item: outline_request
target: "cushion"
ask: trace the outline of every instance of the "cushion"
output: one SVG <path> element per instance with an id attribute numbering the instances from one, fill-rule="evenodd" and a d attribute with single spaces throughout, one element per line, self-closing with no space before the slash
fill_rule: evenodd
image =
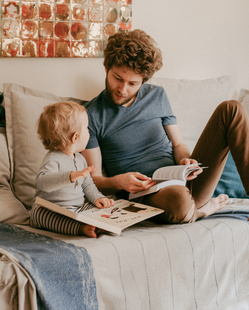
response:
<path id="1" fill-rule="evenodd" d="M 239 101 L 242 103 L 246 110 L 249 116 L 249 90 L 243 89 L 241 89 L 239 96 Z"/>
<path id="2" fill-rule="evenodd" d="M 153 84 L 160 85 L 164 87 L 171 103 L 173 111 L 177 117 L 178 123 L 185 141 L 188 145 L 191 151 L 192 151 L 199 136 L 215 108 L 221 102 L 228 99 L 227 97 L 232 80 L 229 76 L 223 76 L 215 79 L 210 79 L 197 81 L 185 80 L 174 80 L 165 78 L 152 78 L 149 82 Z M 230 151 L 222 174 L 214 193 L 214 197 L 222 193 L 226 193 L 231 198 L 249 198 L 246 194 Z M 249 91 L 243 88 L 240 93 L 239 99 L 245 107 L 249 114 Z M 182 112 L 184 108 L 184 114 Z"/>
<path id="3" fill-rule="evenodd" d="M 36 124 L 40 114 L 44 106 L 62 100 L 73 100 L 84 104 L 86 102 L 72 98 L 63 98 L 50 93 L 35 90 L 16 84 L 8 84 L 3 85 L 5 111 L 6 113 L 6 129 L 8 144 L 8 148 L 10 159 L 11 182 L 15 196 L 27 207 L 29 207 L 35 194 L 35 188 L 34 184 L 36 175 L 46 151 L 38 137 L 36 131 Z M 216 79 L 209 79 L 200 81 L 167 79 L 163 78 L 154 78 L 149 81 L 152 83 L 161 85 L 165 88 L 171 102 L 174 112 L 178 118 L 179 125 L 182 131 L 184 137 L 192 150 L 205 124 L 215 107 L 222 101 L 226 99 L 229 89 L 231 81 L 230 77 L 220 77 Z M 184 114 L 182 111 L 184 107 Z"/>
<path id="4" fill-rule="evenodd" d="M 73 100 L 83 104 L 86 102 L 78 99 L 61 97 L 48 93 L 39 91 L 15 84 L 4 84 L 3 88 L 4 96 L 4 101 L 6 113 L 6 129 L 11 168 L 11 182 L 13 186 L 13 190 L 16 197 L 28 208 L 29 208 L 35 193 L 35 179 L 46 151 L 38 137 L 37 132 L 37 121 L 45 105 L 64 100 Z"/>
<path id="5" fill-rule="evenodd" d="M 7 146 L 7 142 L 5 133 L 5 129 L 0 128 L 0 159 L 1 157 L 0 166 L 0 222 L 12 223 L 15 224 L 29 224 L 29 216 L 28 212 L 22 204 L 14 195 L 12 191 L 9 183 L 10 177 L 10 168 L 8 151 Z"/>
<path id="6" fill-rule="evenodd" d="M 5 110 L 2 104 L 3 100 L 3 93 L 0 93 L 0 127 L 4 127 L 6 126 L 5 121 Z"/>
<path id="7" fill-rule="evenodd" d="M 248 199 L 249 198 L 246 193 L 244 188 L 239 174 L 232 156 L 230 152 L 229 152 L 227 160 L 222 174 L 215 190 L 213 196 L 216 197 L 220 194 L 226 194 L 231 198 L 244 198 Z"/>
<path id="8" fill-rule="evenodd" d="M 247 195 L 242 183 L 240 176 L 238 172 L 234 161 L 230 152 L 229 153 L 223 172 L 215 190 L 214 195 L 214 197 L 218 196 L 219 194 L 223 193 L 227 194 L 230 198 L 244 198 L 248 199 L 249 197 Z M 249 90 L 243 89 L 242 89 L 239 96 L 239 101 L 242 103 L 246 110 L 249 116 Z"/>
<path id="9" fill-rule="evenodd" d="M 179 127 L 183 136 L 184 140 L 192 151 L 205 125 L 218 104 L 228 99 L 228 95 L 232 82 L 232 78 L 228 76 L 221 76 L 221 77 L 202 80 L 190 80 L 161 78 L 153 77 L 149 82 L 149 83 L 163 86 L 167 94 L 173 110 L 173 113 L 176 115 Z"/>

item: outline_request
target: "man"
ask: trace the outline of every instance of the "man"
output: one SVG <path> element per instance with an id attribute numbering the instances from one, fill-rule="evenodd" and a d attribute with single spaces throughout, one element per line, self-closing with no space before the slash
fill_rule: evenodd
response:
<path id="1" fill-rule="evenodd" d="M 200 162 L 210 168 L 198 171 L 189 176 L 187 187 L 179 186 L 170 186 L 162 189 L 156 193 L 144 196 L 138 201 L 166 210 L 163 214 L 154 219 L 159 223 L 180 223 L 194 221 L 198 218 L 212 214 L 227 204 L 228 200 L 227 195 L 221 195 L 215 198 L 211 199 L 214 190 L 224 167 L 229 148 L 236 163 L 247 193 L 249 192 L 249 139 L 248 135 L 249 131 L 248 118 L 240 103 L 233 101 L 224 102 L 215 111 L 191 155 L 182 137 L 177 125 L 176 118 L 173 114 L 166 93 L 162 87 L 145 84 L 162 65 L 162 56 L 153 39 L 140 29 L 129 32 L 116 34 L 109 38 L 107 46 L 104 52 L 104 64 L 106 72 L 106 89 L 90 102 L 87 107 L 89 119 L 90 140 L 84 152 L 88 165 L 95 165 L 95 170 L 92 174 L 95 183 L 99 189 L 105 193 L 113 193 L 120 194 L 129 192 L 134 193 L 147 189 L 155 184 L 150 177 L 157 168 L 168 165 L 181 164 L 185 165 Z M 102 164 L 106 170 L 108 177 L 102 176 Z"/>

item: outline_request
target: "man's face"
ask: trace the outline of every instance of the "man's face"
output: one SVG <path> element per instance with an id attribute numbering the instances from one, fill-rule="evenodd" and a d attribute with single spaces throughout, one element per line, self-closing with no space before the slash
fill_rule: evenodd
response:
<path id="1" fill-rule="evenodd" d="M 89 136 L 88 123 L 88 117 L 87 112 L 82 112 L 80 116 L 79 115 L 81 122 L 81 130 L 79 134 L 79 138 L 80 150 L 81 148 L 80 152 L 85 149 L 86 146 L 89 140 Z"/>
<path id="2" fill-rule="evenodd" d="M 133 103 L 140 88 L 143 82 L 142 76 L 136 73 L 131 69 L 124 66 L 122 67 L 117 67 L 113 66 L 108 72 L 106 69 L 106 88 L 111 98 L 116 105 L 122 105 L 128 107 Z"/>

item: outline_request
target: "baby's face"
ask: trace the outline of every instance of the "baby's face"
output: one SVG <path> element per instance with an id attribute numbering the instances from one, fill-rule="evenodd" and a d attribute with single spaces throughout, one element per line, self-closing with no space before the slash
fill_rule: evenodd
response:
<path id="1" fill-rule="evenodd" d="M 82 112 L 79 118 L 82 125 L 81 130 L 79 134 L 78 145 L 79 149 L 78 152 L 80 152 L 84 150 L 89 140 L 88 122 L 88 117 L 87 112 Z"/>

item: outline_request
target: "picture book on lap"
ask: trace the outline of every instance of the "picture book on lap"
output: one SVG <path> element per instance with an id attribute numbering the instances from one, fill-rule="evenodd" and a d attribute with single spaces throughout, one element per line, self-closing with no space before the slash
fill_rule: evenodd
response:
<path id="1" fill-rule="evenodd" d="M 82 208 L 78 209 L 77 212 L 73 211 L 76 208 L 66 208 L 53 203 L 43 199 L 39 197 L 36 197 L 35 203 L 50 210 L 61 214 L 81 222 L 94 226 L 112 233 L 120 235 L 122 231 L 126 228 L 144 220 L 148 219 L 164 212 L 162 209 L 160 209 L 142 204 L 133 202 L 127 200 L 119 199 L 121 200 L 116 200 L 114 206 L 107 208 L 101 209 L 90 203 L 85 204 Z"/>

